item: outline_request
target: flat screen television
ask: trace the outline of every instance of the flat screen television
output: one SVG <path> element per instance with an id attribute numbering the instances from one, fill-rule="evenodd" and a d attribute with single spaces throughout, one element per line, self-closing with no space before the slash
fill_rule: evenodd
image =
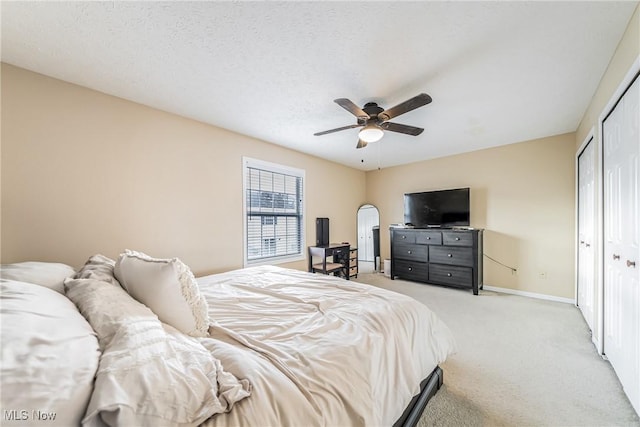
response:
<path id="1" fill-rule="evenodd" d="M 418 228 L 437 227 L 470 226 L 470 188 L 455 189 L 410 193 L 404 194 L 404 221 L 406 225 Z"/>

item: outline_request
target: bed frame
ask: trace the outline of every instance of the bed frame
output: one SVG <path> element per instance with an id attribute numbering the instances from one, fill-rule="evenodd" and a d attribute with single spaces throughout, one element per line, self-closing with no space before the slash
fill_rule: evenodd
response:
<path id="1" fill-rule="evenodd" d="M 443 371 L 438 365 L 429 376 L 422 381 L 420 385 L 420 392 L 414 396 L 402 415 L 393 425 L 393 427 L 415 427 L 418 423 L 427 403 L 437 392 L 443 384 Z"/>

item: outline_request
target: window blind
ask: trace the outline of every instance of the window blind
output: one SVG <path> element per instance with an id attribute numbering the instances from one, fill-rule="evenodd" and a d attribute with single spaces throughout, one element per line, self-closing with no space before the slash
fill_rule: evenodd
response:
<path id="1" fill-rule="evenodd" d="M 288 171 L 285 167 L 249 161 L 245 163 L 245 214 L 246 262 L 250 263 L 260 261 L 302 255 L 303 241 L 303 176 L 294 170 Z"/>

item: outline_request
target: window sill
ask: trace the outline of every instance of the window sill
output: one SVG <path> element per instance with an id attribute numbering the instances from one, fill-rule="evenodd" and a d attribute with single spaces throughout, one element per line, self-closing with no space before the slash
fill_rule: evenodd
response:
<path id="1" fill-rule="evenodd" d="M 269 258 L 254 260 L 245 260 L 244 267 L 248 267 L 264 265 L 275 265 L 293 262 L 305 260 L 307 258 L 303 254 L 294 255 L 283 257 L 277 257 Z"/>

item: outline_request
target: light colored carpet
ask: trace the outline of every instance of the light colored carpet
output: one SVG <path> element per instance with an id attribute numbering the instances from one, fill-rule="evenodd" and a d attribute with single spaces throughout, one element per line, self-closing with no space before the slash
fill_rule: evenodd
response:
<path id="1" fill-rule="evenodd" d="M 456 338 L 458 346 L 457 352 L 441 365 L 444 372 L 444 385 L 429 403 L 419 423 L 419 427 L 436 426 L 640 426 L 640 420 L 626 397 L 611 365 L 599 356 L 590 338 L 590 332 L 578 309 L 573 305 L 481 290 L 479 296 L 474 296 L 471 291 L 390 279 L 381 274 L 359 274 L 357 281 L 388 289 L 414 297 L 429 307 L 449 326 Z"/>

